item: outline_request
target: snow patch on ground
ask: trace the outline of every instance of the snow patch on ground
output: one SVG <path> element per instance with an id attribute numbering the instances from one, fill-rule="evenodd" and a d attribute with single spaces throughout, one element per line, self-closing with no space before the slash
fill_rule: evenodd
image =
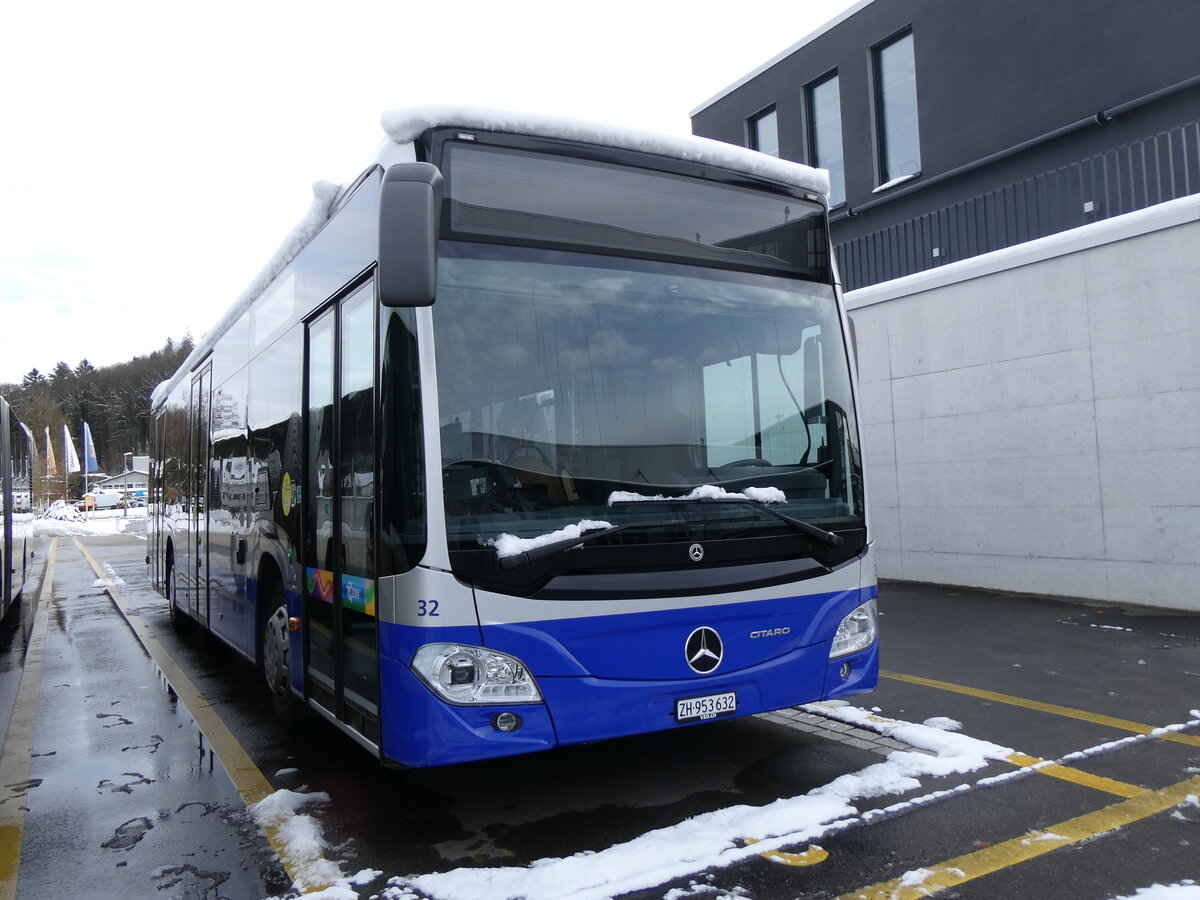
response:
<path id="1" fill-rule="evenodd" d="M 250 812 L 258 826 L 273 839 L 294 880 L 293 888 L 309 897 L 319 897 L 323 900 L 357 900 L 357 893 L 350 888 L 349 882 L 337 864 L 324 858 L 325 843 L 319 823 L 314 817 L 302 811 L 306 806 L 327 804 L 331 798 L 324 792 L 303 793 L 281 788 L 250 807 Z M 311 893 L 315 888 L 320 893 Z"/>
<path id="2" fill-rule="evenodd" d="M 112 567 L 109 563 L 105 562 L 102 567 L 108 578 L 96 579 L 93 584 L 94 587 L 107 587 L 111 586 L 116 587 L 124 586 L 126 583 L 123 578 L 117 575 Z"/>
<path id="3" fill-rule="evenodd" d="M 848 720 L 869 718 L 875 728 L 932 751 L 934 755 L 896 750 L 884 761 L 843 776 L 802 796 L 780 799 L 761 807 L 741 805 L 713 811 L 598 851 L 585 851 L 570 857 L 540 859 L 525 867 L 464 868 L 392 881 L 393 887 L 413 890 L 445 900 L 493 900 L 498 897 L 520 897 L 526 900 L 597 900 L 651 887 L 706 869 L 720 868 L 780 847 L 810 842 L 853 821 L 860 811 L 850 801 L 906 792 L 920 787 L 919 777 L 971 771 L 1012 753 L 1010 749 L 932 727 L 887 719 L 864 710 L 842 706 L 831 709 L 821 704 L 818 713 Z"/>
<path id="4" fill-rule="evenodd" d="M 1190 879 L 1186 879 L 1180 883 L 1168 885 L 1156 884 L 1139 889 L 1133 894 L 1112 898 L 1112 900 L 1200 900 L 1200 885 Z"/>
<path id="5" fill-rule="evenodd" d="M 96 511 L 82 514 L 72 506 L 62 501 L 56 501 L 41 517 L 33 522 L 32 533 L 36 536 L 51 537 L 94 536 L 145 533 L 149 522 L 146 507 Z"/>

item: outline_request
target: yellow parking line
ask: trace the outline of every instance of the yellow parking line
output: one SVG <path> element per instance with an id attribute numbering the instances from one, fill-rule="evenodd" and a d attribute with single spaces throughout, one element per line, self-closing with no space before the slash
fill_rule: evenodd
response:
<path id="1" fill-rule="evenodd" d="M 1047 763 L 1043 760 L 1020 753 L 1013 753 L 1005 759 L 1012 764 L 1024 768 L 1037 767 L 1036 771 L 1041 774 L 1086 787 L 1126 798 L 1132 798 L 1148 792 L 1146 788 L 1096 775 L 1055 763 Z"/>
<path id="2" fill-rule="evenodd" d="M 1157 791 L 1151 791 L 1070 820 L 924 868 L 928 874 L 916 878 L 912 874 L 844 894 L 837 900 L 917 900 L 1035 858 L 1057 849 L 1079 843 L 1165 811 L 1185 801 L 1188 796 L 1200 792 L 1200 775 Z"/>
<path id="3" fill-rule="evenodd" d="M 1041 702 L 976 688 L 912 675 L 888 671 L 880 671 L 880 677 L 937 689 L 1013 706 L 1047 713 L 1140 734 L 1149 734 L 1157 729 L 1153 726 L 1058 705 Z M 1163 739 L 1200 748 L 1200 736 L 1175 733 L 1156 735 Z"/>
<path id="4" fill-rule="evenodd" d="M 117 608 L 162 673 L 179 699 L 185 706 L 223 766 L 245 804 L 250 807 L 273 792 L 272 786 L 209 702 L 178 665 L 137 612 L 130 610 L 117 587 L 109 585 L 106 589 Z M 310 856 L 297 858 L 289 853 L 277 828 L 269 826 L 263 829 L 267 840 L 275 850 L 293 883 L 302 884 L 304 893 L 325 888 L 331 885 L 309 883 L 304 876 L 307 871 L 318 870 L 323 857 L 318 849 Z M 109 577 L 76 537 L 75 543 L 100 579 Z"/>
<path id="5" fill-rule="evenodd" d="M 44 642 L 47 626 L 49 605 L 53 595 L 53 575 L 58 541 L 56 537 L 51 543 L 37 604 L 37 612 L 27 648 L 18 689 L 0 757 L 0 784 L 10 791 L 29 782 L 44 657 Z M 0 900 L 15 899 L 19 873 L 26 808 L 24 795 L 13 793 L 0 806 Z M 22 603 L 30 603 L 30 597 L 22 597 Z"/>

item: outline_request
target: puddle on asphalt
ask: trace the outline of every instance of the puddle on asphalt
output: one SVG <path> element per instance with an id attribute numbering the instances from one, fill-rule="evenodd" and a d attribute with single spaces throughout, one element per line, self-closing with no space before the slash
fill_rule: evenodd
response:
<path id="1" fill-rule="evenodd" d="M 157 752 L 160 747 L 165 741 L 163 737 L 157 734 L 151 734 L 150 739 L 151 743 L 143 745 L 133 745 L 122 747 L 120 752 L 127 752 L 133 750 L 147 750 L 149 754 L 153 754 Z"/>
<path id="2" fill-rule="evenodd" d="M 30 790 L 37 787 L 43 783 L 43 779 L 37 778 L 33 778 L 26 781 L 4 785 L 11 792 L 11 796 L 6 798 L 0 799 L 0 805 L 11 799 L 17 799 L 24 798 Z"/>
<path id="3" fill-rule="evenodd" d="M 130 849 L 135 845 L 154 827 L 154 823 L 148 817 L 140 817 L 129 820 L 117 827 L 112 838 L 102 843 L 102 847 L 107 849 L 122 850 Z"/>
<path id="4" fill-rule="evenodd" d="M 217 900 L 221 895 L 220 888 L 230 877 L 230 873 L 226 871 L 213 872 L 201 869 L 190 863 L 181 865 L 164 867 L 153 874 L 153 880 L 160 882 L 157 887 L 157 891 L 171 891 L 170 896 L 194 898 L 198 900 Z"/>
<path id="5" fill-rule="evenodd" d="M 95 717 L 101 719 L 114 718 L 120 721 L 107 723 L 102 727 L 108 728 L 120 725 L 133 725 L 134 722 L 121 715 L 113 713 L 98 713 Z"/>
<path id="6" fill-rule="evenodd" d="M 125 777 L 132 778 L 133 780 L 119 784 L 106 778 L 100 781 L 97 785 L 97 790 L 102 790 L 107 787 L 110 792 L 121 792 L 133 794 L 133 786 L 154 784 L 156 780 L 147 778 L 140 773 L 128 773 L 121 773 Z"/>

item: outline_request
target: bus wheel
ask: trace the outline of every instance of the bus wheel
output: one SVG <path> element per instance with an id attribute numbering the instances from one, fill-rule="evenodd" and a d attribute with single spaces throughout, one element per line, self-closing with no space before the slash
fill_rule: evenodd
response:
<path id="1" fill-rule="evenodd" d="M 177 576 L 173 558 L 168 560 L 165 584 L 167 593 L 169 623 L 175 631 L 183 631 L 186 627 L 188 620 L 184 613 L 177 608 Z"/>
<path id="2" fill-rule="evenodd" d="M 300 700 L 292 691 L 290 676 L 290 647 L 287 608 L 283 601 L 282 590 L 276 587 L 268 601 L 268 609 L 273 610 L 264 624 L 262 639 L 262 669 L 276 717 L 285 727 L 292 728 L 299 724 L 303 716 L 303 707 Z"/>

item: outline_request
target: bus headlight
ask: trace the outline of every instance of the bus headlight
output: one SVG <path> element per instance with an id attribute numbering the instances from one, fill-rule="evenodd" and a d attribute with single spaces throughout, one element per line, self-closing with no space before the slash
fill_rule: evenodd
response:
<path id="1" fill-rule="evenodd" d="M 462 704 L 505 704 L 542 702 L 542 696 L 533 678 L 521 661 L 511 656 L 483 648 L 449 643 L 431 643 L 419 648 L 413 658 L 412 668 L 437 694 L 451 703 Z"/>
<path id="2" fill-rule="evenodd" d="M 856 608 L 841 621 L 834 637 L 830 653 L 830 659 L 836 658 L 865 649 L 875 641 L 877 634 L 877 622 L 876 601 L 872 599 Z"/>

